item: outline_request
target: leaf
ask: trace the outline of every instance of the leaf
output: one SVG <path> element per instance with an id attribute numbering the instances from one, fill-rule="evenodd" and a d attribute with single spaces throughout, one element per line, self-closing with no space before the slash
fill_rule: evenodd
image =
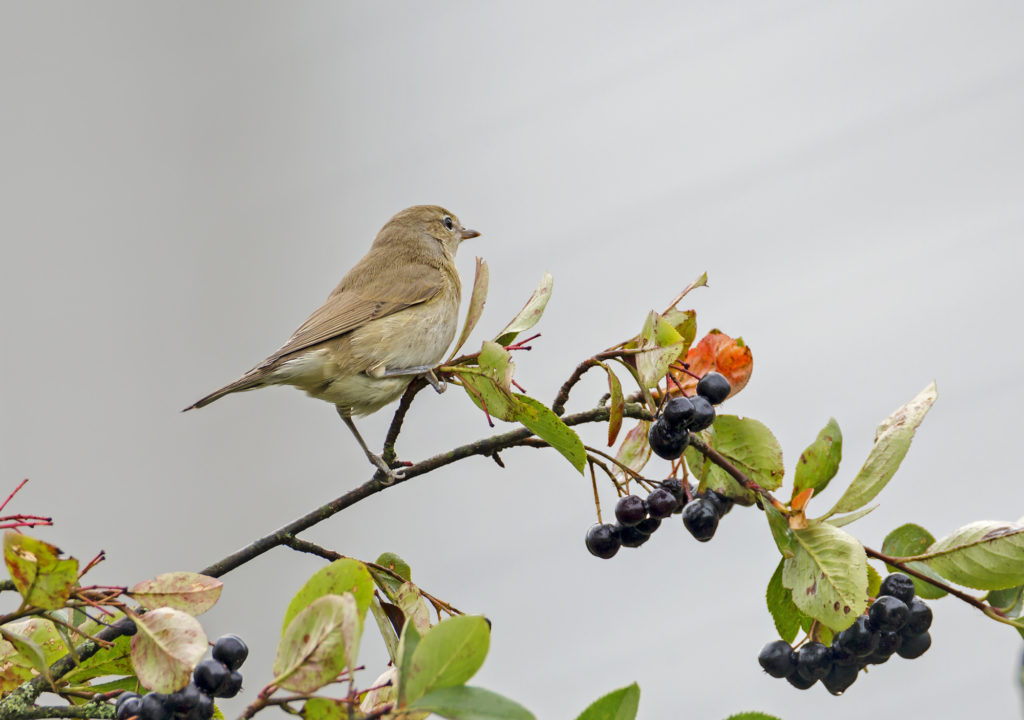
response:
<path id="1" fill-rule="evenodd" d="M 143 686 L 154 691 L 168 693 L 182 688 L 188 683 L 193 669 L 208 649 L 208 640 L 203 628 L 195 618 L 184 612 L 170 607 L 156 608 L 134 619 L 138 632 L 131 638 L 131 660 L 136 675 Z"/>
<path id="2" fill-rule="evenodd" d="M 473 676 L 483 663 L 489 647 L 490 630 L 486 620 L 479 616 L 462 615 L 449 618 L 436 625 L 423 635 L 410 657 L 407 672 L 401 675 L 404 701 L 409 704 L 431 691 L 463 684 Z"/>
<path id="3" fill-rule="evenodd" d="M 782 583 L 783 561 L 780 561 L 767 586 L 766 597 L 767 606 L 780 637 L 791 645 L 801 626 L 801 613 L 792 600 L 792 594 L 790 590 L 784 587 Z"/>
<path id="4" fill-rule="evenodd" d="M 404 617 L 399 621 L 393 621 L 384 604 L 378 597 L 374 596 L 371 602 L 370 608 L 378 627 L 392 663 L 396 662 L 398 655 L 398 631 L 404 623 Z M 394 609 L 396 615 L 401 614 L 394 605 L 387 604 L 387 607 Z"/>
<path id="5" fill-rule="evenodd" d="M 613 371 L 607 365 L 601 364 L 607 373 L 609 390 L 608 447 L 614 445 L 622 426 L 624 407 L 624 398 L 621 383 Z"/>
<path id="6" fill-rule="evenodd" d="M 1003 615 L 1012 619 L 1019 619 L 1024 611 L 1024 585 L 1020 585 L 1014 587 L 1001 590 L 990 591 L 985 598 L 987 603 L 994 608 L 1000 611 Z"/>
<path id="7" fill-rule="evenodd" d="M 868 579 L 867 584 L 867 594 L 871 597 L 877 597 L 880 590 L 882 579 L 878 572 L 869 564 L 867 568 Z"/>
<path id="8" fill-rule="evenodd" d="M 782 584 L 791 590 L 794 603 L 803 613 L 817 620 L 834 631 L 846 629 L 867 607 L 867 565 L 864 549 L 856 539 L 843 531 L 826 523 L 817 523 L 802 529 L 793 529 L 795 556 L 784 560 Z"/>
<path id="9" fill-rule="evenodd" d="M 413 622 L 419 631 L 426 632 L 431 627 L 429 607 L 425 601 L 419 588 L 412 583 L 407 581 L 400 586 L 396 594 L 396 601 L 398 606 L 403 613 L 407 622 Z"/>
<path id="10" fill-rule="evenodd" d="M 509 324 L 495 337 L 495 342 L 503 346 L 509 345 L 520 333 L 533 327 L 541 318 L 551 295 L 553 284 L 553 278 L 550 273 L 545 272 L 539 284 L 523 308 Z"/>
<path id="11" fill-rule="evenodd" d="M 405 623 L 400 637 L 396 661 L 399 703 L 404 705 L 405 699 L 406 683 L 412 668 L 412 657 L 422 638 L 414 623 Z"/>
<path id="12" fill-rule="evenodd" d="M 448 369 L 459 377 L 472 400 L 492 417 L 511 422 L 515 421 L 520 410 L 511 390 L 511 381 L 514 369 L 510 353 L 501 346 L 491 341 L 487 341 L 482 344 L 477 366 L 467 365 L 452 366 Z"/>
<path id="13" fill-rule="evenodd" d="M 618 463 L 624 465 L 634 472 L 639 473 L 650 459 L 652 452 L 648 440 L 648 435 L 651 423 L 641 419 L 637 425 L 627 433 L 616 454 L 617 463 L 613 469 L 613 474 L 622 479 L 626 479 L 626 473 L 620 468 Z"/>
<path id="14" fill-rule="evenodd" d="M 343 720 L 348 717 L 348 704 L 343 700 L 336 700 L 328 698 L 314 697 L 306 701 L 301 712 L 301 716 L 307 720 Z"/>
<path id="15" fill-rule="evenodd" d="M 534 715 L 519 704 L 496 693 L 481 688 L 460 685 L 432 691 L 421 697 L 409 706 L 410 709 L 428 711 L 452 720 L 534 720 Z"/>
<path id="16" fill-rule="evenodd" d="M 14 584 L 28 605 L 51 610 L 63 607 L 78 580 L 78 561 L 73 558 L 59 559 L 61 551 L 55 546 L 19 533 L 9 529 L 4 535 L 4 558 Z"/>
<path id="17" fill-rule="evenodd" d="M 834 516 L 828 519 L 828 523 L 836 527 L 841 527 L 849 524 L 863 517 L 877 509 L 878 505 L 867 506 L 854 512 L 839 516 Z"/>
<path id="18" fill-rule="evenodd" d="M 997 590 L 1013 587 L 1024 583 L 1024 525 L 997 521 L 981 521 L 966 525 L 934 543 L 925 553 L 916 557 L 941 576 L 955 583 L 976 589 Z"/>
<path id="19" fill-rule="evenodd" d="M 371 685 L 372 689 L 366 692 L 358 710 L 367 715 L 371 715 L 375 712 L 382 709 L 387 705 L 394 705 L 398 698 L 397 682 L 398 678 L 398 669 L 393 666 L 380 675 Z M 405 716 L 408 718 L 421 717 L 417 716 Z M 347 711 L 344 716 L 347 718 Z"/>
<path id="20" fill-rule="evenodd" d="M 378 557 L 374 564 L 385 567 L 397 573 L 403 580 L 397 579 L 393 576 L 368 566 L 368 570 L 377 586 L 393 601 L 398 588 L 404 580 L 411 580 L 411 569 L 407 562 L 395 553 L 385 552 Z"/>
<path id="21" fill-rule="evenodd" d="M 476 257 L 476 268 L 473 287 L 462 332 L 450 355 L 449 360 L 455 357 L 467 340 L 481 317 L 487 297 L 489 281 L 489 270 L 486 262 L 482 258 Z"/>
<path id="22" fill-rule="evenodd" d="M 28 664 L 35 670 L 46 678 L 50 679 L 49 667 L 42 649 L 32 640 L 10 630 L 5 626 L 0 626 L 0 633 L 5 641 L 13 646 L 19 659 Z"/>
<path id="23" fill-rule="evenodd" d="M 752 352 L 740 338 L 734 339 L 716 329 L 708 333 L 694 346 L 689 348 L 684 359 L 691 372 L 700 377 L 712 371 L 719 372 L 728 380 L 732 388 L 729 397 L 733 396 L 742 390 L 749 381 L 752 371 Z M 696 391 L 697 379 L 688 374 L 673 370 L 672 375 L 676 384 L 670 384 L 671 394 L 675 395 L 681 393 L 692 396 Z"/>
<path id="24" fill-rule="evenodd" d="M 706 436 L 708 445 L 723 455 L 749 478 L 767 490 L 774 490 L 781 485 L 784 469 L 781 447 L 771 431 L 762 423 L 751 418 L 742 418 L 732 415 L 718 415 Z M 696 448 L 688 447 L 685 454 L 686 461 L 690 469 L 707 488 L 715 490 L 748 505 L 754 502 L 754 493 L 742 487 L 724 470 L 706 460 Z"/>
<path id="25" fill-rule="evenodd" d="M 172 572 L 159 575 L 155 578 L 138 583 L 129 591 L 133 598 L 148 609 L 155 609 L 159 607 L 171 607 L 195 616 L 204 613 L 216 603 L 220 596 L 223 584 L 220 580 L 193 572 Z"/>
<path id="26" fill-rule="evenodd" d="M 732 715 L 725 720 L 782 720 L 776 716 L 775 716 L 755 711 L 751 711 Z"/>
<path id="27" fill-rule="evenodd" d="M 278 646 L 273 668 L 275 685 L 296 692 L 309 694 L 330 683 L 347 667 L 354 667 L 361 631 L 361 622 L 356 600 L 351 591 L 341 595 L 329 594 L 318 598 L 296 614 L 287 627 Z"/>
<path id="28" fill-rule="evenodd" d="M 526 427 L 560 453 L 582 474 L 586 461 L 587 454 L 584 445 L 575 431 L 564 423 L 552 410 L 539 401 L 522 394 L 513 395 L 522 405 L 518 420 Z"/>
<path id="29" fill-rule="evenodd" d="M 794 476 L 793 497 L 808 488 L 813 488 L 815 494 L 820 494 L 827 486 L 836 473 L 840 464 L 842 448 L 842 436 L 838 424 L 834 418 L 830 418 L 813 443 L 803 452 L 798 460 Z"/>
<path id="30" fill-rule="evenodd" d="M 786 516 L 769 503 L 765 503 L 764 506 L 766 516 L 769 523 L 773 538 L 780 552 L 784 558 L 794 557 L 795 553 L 794 546 L 795 541 L 792 530 Z"/>
<path id="31" fill-rule="evenodd" d="M 576 720 L 632 720 L 636 717 L 640 696 L 640 688 L 634 683 L 628 686 L 615 690 L 597 699 L 580 714 Z"/>
<path id="32" fill-rule="evenodd" d="M 283 622 L 282 635 L 296 615 L 315 600 L 326 595 L 343 595 L 348 592 L 354 596 L 358 611 L 358 617 L 361 623 L 369 606 L 373 593 L 373 581 L 367 568 L 362 562 L 349 558 L 341 558 L 315 572 L 293 598 L 286 611 Z"/>
<path id="33" fill-rule="evenodd" d="M 908 523 L 895 529 L 887 535 L 883 542 L 882 553 L 894 557 L 919 555 L 924 552 L 935 542 L 935 538 L 924 528 L 916 524 Z M 915 589 L 915 594 L 923 599 L 937 599 L 947 595 L 945 591 L 931 584 L 911 576 Z M 907 563 L 908 567 L 941 581 L 941 577 L 927 566 L 919 562 Z M 887 564 L 889 572 L 901 572 L 899 568 Z"/>
<path id="34" fill-rule="evenodd" d="M 90 658 L 80 663 L 63 678 L 71 684 L 80 684 L 98 677 L 134 674 L 131 658 L 131 646 L 132 638 L 128 636 L 121 636 L 113 641 L 113 647 L 101 649 Z"/>
<path id="35" fill-rule="evenodd" d="M 67 654 L 67 648 L 60 632 L 64 628 L 58 628 L 52 621 L 39 617 L 34 617 L 17 622 L 3 624 L 2 629 L 31 641 L 43 654 L 43 661 L 47 667 L 61 657 Z M 35 667 L 29 658 L 14 654 L 14 648 L 7 643 L 0 643 L 0 662 L 9 660 L 23 667 Z"/>
<path id="36" fill-rule="evenodd" d="M 668 372 L 669 366 L 678 360 L 683 350 L 683 342 L 664 347 L 654 346 L 644 349 L 634 356 L 641 381 L 646 388 L 655 388 Z"/>
<path id="37" fill-rule="evenodd" d="M 908 403 L 897 410 L 880 424 L 876 432 L 875 442 L 866 461 L 843 495 L 826 516 L 855 511 L 870 502 L 885 486 L 895 473 L 909 449 L 914 433 L 937 398 L 937 390 L 934 381 Z"/>

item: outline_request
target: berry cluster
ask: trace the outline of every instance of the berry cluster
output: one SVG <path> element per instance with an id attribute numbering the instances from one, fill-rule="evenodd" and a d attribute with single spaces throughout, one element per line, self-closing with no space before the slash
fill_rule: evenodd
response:
<path id="1" fill-rule="evenodd" d="M 229 634 L 218 638 L 213 647 L 212 658 L 201 661 L 195 668 L 192 681 L 185 688 L 170 694 L 152 692 L 142 695 L 127 691 L 118 696 L 115 707 L 115 720 L 125 720 L 137 716 L 139 720 L 210 720 L 214 713 L 214 698 L 231 698 L 238 694 L 242 686 L 242 675 L 238 670 L 248 656 L 248 647 L 237 635 Z"/>
<path id="2" fill-rule="evenodd" d="M 866 615 L 859 616 L 853 625 L 837 634 L 830 647 L 815 641 L 804 644 L 796 652 L 783 639 L 769 643 L 760 652 L 758 660 L 764 670 L 773 677 L 784 678 L 798 689 L 808 689 L 820 679 L 830 694 L 840 695 L 855 682 L 862 667 L 885 663 L 894 654 L 907 659 L 919 658 L 932 645 L 929 631 L 932 621 L 932 612 L 928 605 L 915 596 L 913 581 L 902 573 L 892 573 L 882 583 L 878 598 L 871 605 Z"/>
<path id="3" fill-rule="evenodd" d="M 713 406 L 722 403 L 731 392 L 731 385 L 724 376 L 716 372 L 708 372 L 698 383 L 696 389 L 697 394 L 693 397 L 677 396 L 667 402 L 659 416 L 650 428 L 648 439 L 652 451 L 663 459 L 674 460 L 681 456 L 689 442 L 691 432 L 699 432 L 711 426 L 715 417 L 715 410 Z"/>
<path id="4" fill-rule="evenodd" d="M 614 524 L 596 524 L 589 529 L 586 536 L 586 545 L 591 554 L 605 559 L 613 557 L 622 546 L 634 548 L 644 544 L 661 524 L 662 520 L 673 514 L 682 514 L 684 525 L 698 540 L 705 541 L 713 536 L 720 518 L 731 509 L 733 501 L 713 490 L 694 498 L 692 487 L 685 489 L 679 479 L 671 478 L 664 481 L 645 498 L 635 495 L 630 495 L 620 498 L 615 508 L 615 515 L 618 522 Z"/>

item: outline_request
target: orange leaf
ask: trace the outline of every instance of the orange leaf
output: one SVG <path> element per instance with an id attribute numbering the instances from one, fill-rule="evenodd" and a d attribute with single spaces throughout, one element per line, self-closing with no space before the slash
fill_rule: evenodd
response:
<path id="1" fill-rule="evenodd" d="M 791 506 L 794 511 L 803 511 L 814 492 L 814 488 L 806 488 L 794 497 L 791 502 Z"/>
<path id="2" fill-rule="evenodd" d="M 719 372 L 728 380 L 732 388 L 730 397 L 742 390 L 749 380 L 752 370 L 752 354 L 750 348 L 743 344 L 742 340 L 734 339 L 718 330 L 712 330 L 688 351 L 686 361 L 691 372 L 698 376 L 702 376 L 711 371 Z M 687 395 L 694 395 L 697 379 L 679 371 L 671 370 L 671 375 L 677 381 L 669 386 L 671 394 L 682 392 Z"/>

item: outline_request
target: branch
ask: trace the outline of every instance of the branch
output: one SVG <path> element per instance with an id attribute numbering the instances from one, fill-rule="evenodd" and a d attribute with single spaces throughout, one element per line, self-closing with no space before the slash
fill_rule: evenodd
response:
<path id="1" fill-rule="evenodd" d="M 404 476 L 389 485 L 374 479 L 368 481 L 320 507 L 246 546 L 199 572 L 212 577 L 220 577 L 273 548 L 286 544 L 289 537 L 294 536 L 327 519 L 350 506 L 376 493 L 471 456 L 491 457 L 496 452 L 523 444 L 533 433 L 524 426 L 510 431 L 463 445 L 421 461 L 403 470 Z M 561 418 L 565 424 L 571 426 L 588 423 L 607 421 L 610 410 L 606 407 L 599 407 Z M 624 417 L 651 420 L 651 415 L 644 406 L 637 404 L 626 404 L 623 413 Z"/>
<path id="2" fill-rule="evenodd" d="M 917 578 L 944 591 L 957 598 L 983 611 L 988 615 L 992 608 L 981 600 L 943 582 L 928 576 L 896 558 L 882 553 L 865 545 L 864 549 L 867 556 L 880 560 L 894 567 L 907 574 Z"/>
<path id="3" fill-rule="evenodd" d="M 788 516 L 791 512 L 768 491 L 752 480 L 732 464 L 726 457 L 707 445 L 691 433 L 689 444 L 706 457 L 713 463 L 723 469 L 741 485 L 745 488 L 758 494 L 776 508 Z"/>
<path id="4" fill-rule="evenodd" d="M 381 457 L 389 466 L 396 458 L 395 444 L 402 428 L 405 417 L 416 394 L 428 385 L 423 376 L 417 376 L 408 386 L 401 399 L 398 407 L 394 415 L 385 440 Z"/>
<path id="5" fill-rule="evenodd" d="M 114 707 L 107 703 L 91 703 L 86 705 L 72 706 L 31 706 L 17 712 L 18 720 L 31 720 L 47 718 L 114 718 Z"/>
<path id="6" fill-rule="evenodd" d="M 571 391 L 574 386 L 590 368 L 600 365 L 602 360 L 620 358 L 637 354 L 640 350 L 628 350 L 616 349 L 599 353 L 579 363 L 572 374 L 560 388 L 551 407 L 554 413 L 560 416 L 565 412 L 565 406 Z"/>

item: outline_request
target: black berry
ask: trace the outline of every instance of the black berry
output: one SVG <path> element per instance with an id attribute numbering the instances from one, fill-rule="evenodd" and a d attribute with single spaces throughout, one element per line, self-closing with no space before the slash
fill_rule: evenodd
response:
<path id="1" fill-rule="evenodd" d="M 854 683 L 858 677 L 859 673 L 859 668 L 855 665 L 841 665 L 833 663 L 833 666 L 826 677 L 822 679 L 822 683 L 831 694 L 836 696 L 840 695 Z"/>
<path id="2" fill-rule="evenodd" d="M 696 539 L 702 542 L 707 542 L 713 537 L 718 526 L 719 516 L 713 504 L 704 498 L 699 498 L 685 506 L 682 514 L 684 526 Z"/>
<path id="3" fill-rule="evenodd" d="M 643 532 L 635 526 L 620 526 L 618 529 L 622 546 L 633 548 L 639 547 L 650 539 L 650 535 Z"/>
<path id="4" fill-rule="evenodd" d="M 788 682 L 795 687 L 802 690 L 808 689 L 814 685 L 818 680 L 807 679 L 798 672 L 795 672 L 785 678 Z"/>
<path id="5" fill-rule="evenodd" d="M 172 712 L 176 714 L 186 714 L 198 705 L 202 694 L 198 687 L 193 683 L 189 683 L 186 687 L 178 691 L 167 696 L 165 703 L 166 707 Z"/>
<path id="6" fill-rule="evenodd" d="M 870 628 L 882 632 L 895 632 L 901 630 L 909 618 L 909 609 L 906 603 L 896 597 L 884 595 L 877 598 L 870 608 L 868 614 Z"/>
<path id="7" fill-rule="evenodd" d="M 231 698 L 237 695 L 241 689 L 243 680 L 241 673 L 236 670 L 231 672 L 226 679 L 214 694 L 214 697 L 223 698 Z"/>
<path id="8" fill-rule="evenodd" d="M 915 597 L 909 604 L 909 619 L 903 629 L 904 635 L 917 635 L 928 631 L 932 623 L 933 616 L 931 608 L 921 600 Z"/>
<path id="9" fill-rule="evenodd" d="M 670 426 L 681 428 L 687 428 L 695 414 L 695 410 L 690 399 L 684 396 L 677 396 L 667 402 L 662 412 L 662 419 Z"/>
<path id="10" fill-rule="evenodd" d="M 647 516 L 647 508 L 645 500 L 641 497 L 636 495 L 628 495 L 619 499 L 615 508 L 615 516 L 619 523 L 624 526 L 635 526 Z"/>
<path id="11" fill-rule="evenodd" d="M 227 634 L 217 639 L 214 645 L 212 653 L 212 657 L 221 662 L 233 671 L 239 669 L 246 659 L 248 654 L 248 648 L 244 641 L 236 635 L 232 634 Z"/>
<path id="12" fill-rule="evenodd" d="M 906 659 L 916 659 L 925 653 L 931 647 L 931 638 L 929 632 L 925 632 L 920 634 L 904 637 L 901 647 L 897 650 L 897 654 Z"/>
<path id="13" fill-rule="evenodd" d="M 708 490 L 705 495 L 706 499 L 714 505 L 720 518 L 729 513 L 735 503 L 732 499 L 714 490 Z"/>
<path id="14" fill-rule="evenodd" d="M 617 553 L 621 545 L 621 540 L 617 526 L 610 524 L 595 524 L 588 529 L 586 537 L 586 547 L 591 554 L 604 559 L 609 559 Z"/>
<path id="15" fill-rule="evenodd" d="M 831 654 L 828 647 L 818 641 L 812 641 L 802 646 L 796 652 L 797 672 L 807 680 L 817 680 L 825 677 L 830 671 L 832 664 Z"/>
<path id="16" fill-rule="evenodd" d="M 878 595 L 895 597 L 909 605 L 915 594 L 915 590 L 913 582 L 909 577 L 901 573 L 893 573 L 886 577 L 882 582 Z"/>
<path id="17" fill-rule="evenodd" d="M 902 636 L 897 632 L 886 632 L 884 631 L 879 633 L 879 642 L 875 653 L 881 655 L 890 656 L 898 651 L 902 644 Z"/>
<path id="18" fill-rule="evenodd" d="M 719 373 L 715 372 L 708 372 L 698 383 L 696 389 L 697 395 L 708 400 L 712 405 L 716 405 L 724 401 L 729 395 L 731 391 L 731 386 L 727 379 Z"/>
<path id="19" fill-rule="evenodd" d="M 212 696 L 205 694 L 200 694 L 199 704 L 183 716 L 183 720 L 210 720 L 214 712 L 214 702 Z"/>
<path id="20" fill-rule="evenodd" d="M 859 661 L 858 657 L 854 655 L 851 651 L 838 641 L 838 636 L 833 641 L 831 648 L 832 657 L 834 666 L 840 665 L 845 666 L 850 666 L 857 665 Z"/>
<path id="21" fill-rule="evenodd" d="M 663 488 L 658 488 L 651 492 L 646 499 L 647 509 L 651 517 L 660 519 L 668 517 L 674 512 L 678 504 L 678 502 L 675 497 L 670 491 Z"/>
<path id="22" fill-rule="evenodd" d="M 159 693 L 149 693 L 142 697 L 140 703 L 138 710 L 138 715 L 140 720 L 170 720 L 172 715 L 164 703 L 167 696 Z"/>
<path id="23" fill-rule="evenodd" d="M 115 705 L 115 714 L 116 720 L 127 720 L 127 718 L 138 715 L 141 701 L 141 695 L 131 692 L 125 692 L 118 696 Z"/>
<path id="24" fill-rule="evenodd" d="M 689 432 L 685 427 L 672 426 L 659 419 L 652 424 L 649 431 L 648 440 L 652 451 L 660 457 L 667 460 L 674 460 L 679 458 L 683 453 L 689 441 Z"/>
<path id="25" fill-rule="evenodd" d="M 861 614 L 852 625 L 839 633 L 836 637 L 834 642 L 840 645 L 856 657 L 860 658 L 869 655 L 877 648 L 878 636 L 869 626 L 867 617 Z"/>
<path id="26" fill-rule="evenodd" d="M 193 676 L 196 686 L 203 692 L 212 696 L 227 678 L 231 671 L 221 662 L 211 658 L 200 662 L 195 668 Z"/>
<path id="27" fill-rule="evenodd" d="M 768 643 L 763 647 L 758 656 L 758 661 L 762 668 L 770 675 L 777 678 L 786 678 L 796 671 L 796 658 L 794 652 L 789 644 L 782 639 Z"/>
<path id="28" fill-rule="evenodd" d="M 695 409 L 694 417 L 691 421 L 690 426 L 690 430 L 694 432 L 698 432 L 711 426 L 715 418 L 715 410 L 708 400 L 698 395 L 690 399 Z"/>
<path id="29" fill-rule="evenodd" d="M 644 534 L 649 535 L 653 534 L 660 526 L 661 522 L 661 519 L 653 517 L 648 517 L 635 526 L 635 529 Z"/>
<path id="30" fill-rule="evenodd" d="M 676 508 L 672 514 L 681 514 L 683 507 L 688 503 L 688 498 L 681 481 L 675 478 L 670 478 L 662 482 L 661 487 L 669 491 L 675 498 L 677 502 Z"/>

